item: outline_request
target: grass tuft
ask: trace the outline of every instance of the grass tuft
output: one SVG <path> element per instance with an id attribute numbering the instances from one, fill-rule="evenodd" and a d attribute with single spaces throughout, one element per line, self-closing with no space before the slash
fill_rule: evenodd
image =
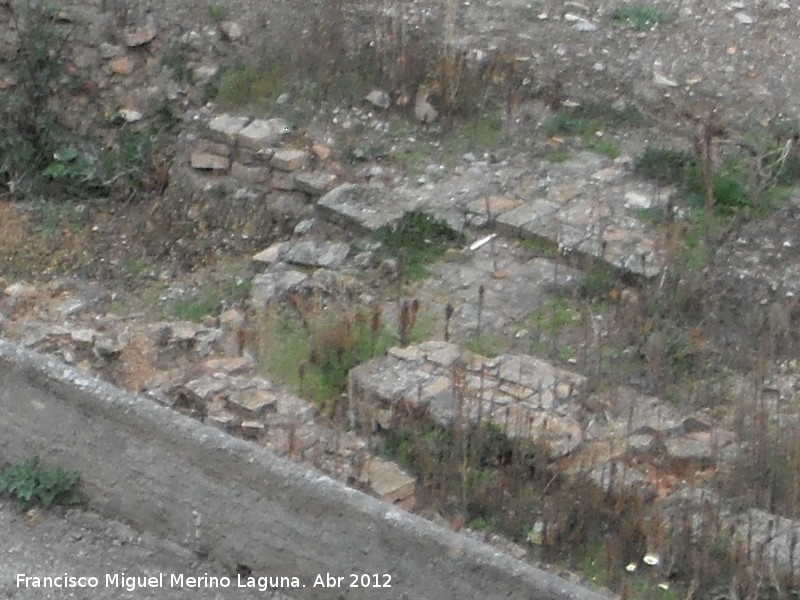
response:
<path id="1" fill-rule="evenodd" d="M 442 257 L 448 248 L 462 239 L 462 235 L 451 228 L 445 221 L 419 211 L 412 211 L 405 214 L 401 220 L 394 226 L 384 226 L 375 232 L 375 239 L 382 244 L 382 252 L 386 255 L 394 257 L 404 256 L 406 274 L 413 279 L 418 279 L 424 276 L 426 272 L 426 265 Z"/>
<path id="2" fill-rule="evenodd" d="M 612 19 L 617 23 L 628 26 L 636 31 L 648 31 L 654 29 L 659 25 L 668 23 L 673 19 L 669 14 L 654 7 L 644 4 L 637 3 L 615 9 L 612 14 Z"/>

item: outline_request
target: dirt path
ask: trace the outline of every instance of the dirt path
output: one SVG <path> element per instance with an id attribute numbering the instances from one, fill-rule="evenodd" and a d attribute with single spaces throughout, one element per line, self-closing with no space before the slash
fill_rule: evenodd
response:
<path id="1" fill-rule="evenodd" d="M 189 550 L 149 534 L 142 534 L 119 522 L 106 519 L 94 513 L 77 510 L 31 511 L 25 514 L 7 500 L 0 504 L 0 529 L 3 543 L 0 552 L 0 598 L 18 600 L 59 600 L 64 599 L 101 600 L 121 599 L 150 600 L 174 600 L 188 598 L 200 600 L 253 600 L 257 599 L 290 600 L 287 596 L 275 592 L 236 588 L 237 576 L 218 563 L 200 559 Z M 25 587 L 19 577 L 62 577 L 66 574 L 74 577 L 97 578 L 96 587 L 91 587 L 92 581 L 85 581 L 90 587 L 36 589 L 34 580 L 29 580 L 29 587 Z M 183 588 L 171 585 L 171 574 L 198 577 L 205 575 L 231 578 L 230 588 Z M 113 578 L 116 573 L 121 584 L 123 576 L 150 577 L 162 574 L 161 587 L 129 588 L 116 586 Z"/>

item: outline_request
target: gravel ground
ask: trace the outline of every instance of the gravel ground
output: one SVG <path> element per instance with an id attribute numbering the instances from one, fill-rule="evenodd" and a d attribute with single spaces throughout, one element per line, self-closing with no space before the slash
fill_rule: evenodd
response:
<path id="1" fill-rule="evenodd" d="M 34 510 L 24 513 L 7 501 L 0 505 L 0 530 L 3 536 L 0 551 L 0 598 L 19 600 L 53 600 L 70 599 L 93 600 L 117 599 L 146 600 L 150 599 L 245 600 L 257 599 L 290 600 L 288 596 L 276 592 L 253 589 L 237 589 L 237 576 L 218 563 L 199 559 L 191 551 L 148 534 L 142 534 L 119 522 L 106 519 L 94 513 L 74 509 Z M 56 576 L 97 577 L 97 587 L 48 588 L 44 589 L 18 585 L 18 577 L 22 574 L 35 577 Z M 199 577 L 205 575 L 231 578 L 231 586 L 227 588 L 183 588 L 170 586 L 170 574 Z M 129 590 L 107 584 L 106 577 L 115 574 L 139 577 L 157 575 L 163 573 L 163 587 L 152 587 Z"/>

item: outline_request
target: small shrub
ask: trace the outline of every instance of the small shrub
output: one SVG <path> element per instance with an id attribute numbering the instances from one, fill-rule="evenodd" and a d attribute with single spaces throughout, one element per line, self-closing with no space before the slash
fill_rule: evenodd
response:
<path id="1" fill-rule="evenodd" d="M 45 507 L 61 504 L 77 504 L 81 502 L 80 497 L 75 489 L 81 476 L 75 471 L 65 471 L 59 467 L 50 469 L 43 466 L 37 456 L 24 462 L 15 464 L 0 473 L 0 494 L 7 495 L 17 500 L 21 505 L 26 506 L 38 504 Z"/>
<path id="2" fill-rule="evenodd" d="M 175 44 L 167 50 L 162 60 L 164 65 L 172 70 L 175 78 L 179 83 L 186 84 L 190 84 L 194 83 L 194 70 L 189 66 L 188 49 L 186 45 L 182 44 Z"/>
<path id="3" fill-rule="evenodd" d="M 602 263 L 596 263 L 583 277 L 580 284 L 580 290 L 586 297 L 594 299 L 604 299 L 616 286 L 618 282 L 618 277 L 612 268 Z"/>
<path id="4" fill-rule="evenodd" d="M 426 274 L 425 265 L 443 256 L 447 248 L 456 242 L 462 240 L 462 235 L 455 231 L 444 221 L 419 211 L 412 211 L 405 214 L 401 220 L 394 226 L 384 226 L 375 232 L 375 239 L 382 244 L 382 252 L 387 255 L 395 257 L 404 255 L 406 274 L 412 278 L 420 278 Z"/>
<path id="5" fill-rule="evenodd" d="M 647 146 L 642 154 L 635 160 L 634 171 L 639 175 L 662 185 L 681 185 L 686 183 L 689 170 L 696 168 L 697 163 L 693 155 L 687 151 Z"/>
<path id="6" fill-rule="evenodd" d="M 643 4 L 634 4 L 616 9 L 612 14 L 612 19 L 621 24 L 627 25 L 636 31 L 646 31 L 654 29 L 657 25 L 668 23 L 671 19 L 670 15 L 654 7 Z"/>
<path id="7" fill-rule="evenodd" d="M 13 90 L 0 96 L 0 156 L 4 157 L 0 169 L 2 176 L 9 181 L 13 189 L 24 187 L 21 192 L 37 187 L 43 170 L 53 163 L 54 156 L 63 145 L 64 129 L 59 123 L 56 114 L 48 104 L 56 89 L 58 79 L 63 72 L 65 62 L 64 53 L 71 31 L 56 24 L 55 9 L 44 2 L 31 0 L 21 5 L 18 13 L 10 3 L 11 17 L 17 36 L 17 53 L 13 63 L 14 74 L 19 83 Z"/>
<path id="8" fill-rule="evenodd" d="M 635 172 L 662 185 L 677 185 L 682 187 L 689 204 L 697 209 L 704 208 L 706 201 L 704 167 L 691 152 L 670 149 L 656 148 L 648 146 L 635 163 Z M 742 160 L 731 157 L 724 160 L 721 166 L 714 168 L 711 178 L 711 188 L 714 200 L 714 213 L 721 215 L 730 215 L 743 208 L 754 206 L 752 191 L 754 179 L 753 170 Z M 787 171 L 787 177 L 792 171 Z"/>

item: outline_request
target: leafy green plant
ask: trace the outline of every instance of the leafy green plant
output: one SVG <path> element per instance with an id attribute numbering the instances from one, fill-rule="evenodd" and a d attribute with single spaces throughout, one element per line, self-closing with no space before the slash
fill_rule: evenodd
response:
<path id="1" fill-rule="evenodd" d="M 0 493 L 16 499 L 20 504 L 27 506 L 38 504 L 47 507 L 60 504 L 79 504 L 81 500 L 76 488 L 80 478 L 79 472 L 62 470 L 60 467 L 48 468 L 42 465 L 38 457 L 34 457 L 24 462 L 15 464 L 0 473 Z"/>
<path id="2" fill-rule="evenodd" d="M 216 23 L 218 23 L 227 19 L 229 14 L 227 7 L 222 4 L 216 3 L 210 3 L 207 7 L 207 12 L 210 19 Z"/>
<path id="3" fill-rule="evenodd" d="M 65 50 L 74 26 L 59 19 L 55 8 L 41 0 L 29 0 L 18 5 L 9 5 L 17 37 L 17 54 L 13 63 L 14 75 L 18 83 L 12 90 L 0 97 L 0 177 L 5 179 L 12 194 L 29 199 L 105 196 L 116 193 L 122 198 L 131 199 L 157 178 L 153 172 L 154 143 L 168 124 L 162 123 L 146 128 L 135 128 L 116 115 L 113 123 L 123 123 L 113 148 L 101 148 L 99 139 L 77 135 L 62 123 L 55 111 L 53 99 L 70 88 L 72 75 L 64 74 Z"/>
<path id="4" fill-rule="evenodd" d="M 653 29 L 658 25 L 667 23 L 672 20 L 670 15 L 654 7 L 644 4 L 636 3 L 616 9 L 612 13 L 612 19 L 617 22 L 628 26 L 637 31 L 647 31 Z"/>
<path id="5" fill-rule="evenodd" d="M 434 261 L 443 256 L 447 248 L 462 239 L 462 235 L 451 228 L 445 221 L 419 211 L 412 211 L 405 214 L 395 226 L 385 226 L 376 231 L 374 237 L 382 246 L 382 254 L 394 257 L 404 256 L 405 272 L 410 278 L 419 278 L 424 276 L 426 272 L 425 265 Z"/>

